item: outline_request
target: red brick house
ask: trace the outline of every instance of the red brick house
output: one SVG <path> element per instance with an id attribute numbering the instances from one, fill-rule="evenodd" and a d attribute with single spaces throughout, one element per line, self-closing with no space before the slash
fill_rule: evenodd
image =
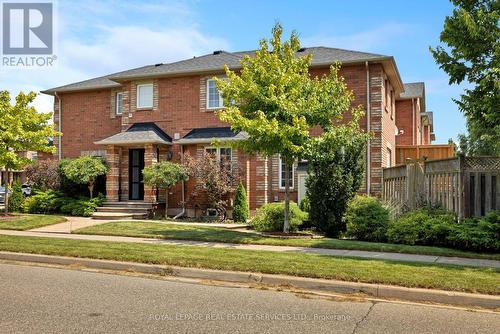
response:
<path id="1" fill-rule="evenodd" d="M 284 174 L 279 156 L 268 158 L 249 156 L 228 147 L 211 147 L 214 138 L 226 141 L 245 139 L 245 133 L 233 133 L 228 126 L 218 119 L 214 111 L 224 107 L 212 77 L 223 75 L 223 67 L 226 63 L 231 69 L 239 70 L 241 58 L 254 52 L 234 52 L 216 51 L 209 54 L 172 63 L 151 65 L 50 89 L 43 92 L 54 96 L 54 123 L 64 135 L 54 140 L 58 150 L 58 158 L 71 158 L 86 154 L 106 157 L 111 168 L 107 176 L 106 195 L 109 202 L 129 201 L 162 202 L 164 192 L 160 191 L 156 199 L 156 190 L 142 183 L 142 168 L 161 160 L 181 161 L 183 154 L 199 155 L 206 150 L 214 153 L 221 159 L 229 159 L 241 172 L 241 178 L 247 189 L 251 211 L 268 202 L 283 200 L 284 194 Z M 340 72 L 355 95 L 353 106 L 363 105 L 367 115 L 360 121 L 362 129 L 374 133 L 365 157 L 367 168 L 363 191 L 374 194 L 380 193 L 382 185 L 382 168 L 394 165 L 396 145 L 410 135 L 426 142 L 432 139 L 432 116 L 425 118 L 425 97 L 421 83 L 422 93 L 417 96 L 403 84 L 393 57 L 362 52 L 322 47 L 300 49 L 298 55 L 313 54 L 310 75 L 321 75 L 329 71 L 329 66 L 339 60 L 342 64 Z M 173 188 L 169 197 L 170 214 L 182 212 L 181 203 L 192 188 L 192 180 Z M 295 163 L 293 170 L 292 199 L 296 201 L 298 196 L 300 168 Z M 186 208 L 187 215 L 201 214 L 207 208 L 190 203 Z M 401 119 L 401 130 L 397 130 Z"/>

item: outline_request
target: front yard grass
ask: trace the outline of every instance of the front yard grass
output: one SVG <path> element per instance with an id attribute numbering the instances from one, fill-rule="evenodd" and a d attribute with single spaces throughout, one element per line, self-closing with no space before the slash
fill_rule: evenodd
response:
<path id="1" fill-rule="evenodd" d="M 25 237 L 0 235 L 0 251 L 20 252 L 124 261 L 203 268 L 277 274 L 360 282 L 397 285 L 407 287 L 415 287 L 500 295 L 500 271 L 493 268 L 476 268 L 445 265 L 407 263 L 388 261 L 330 257 L 314 254 L 270 252 L 190 246 L 143 244 L 34 237 Z"/>
<path id="2" fill-rule="evenodd" d="M 469 252 L 446 248 L 426 246 L 414 246 L 397 244 L 379 243 L 350 240 L 344 240 L 327 238 L 317 239 L 305 238 L 283 239 L 268 237 L 255 233 L 250 233 L 215 227 L 207 227 L 150 222 L 134 221 L 114 222 L 83 228 L 72 233 L 82 234 L 123 236 L 200 241 L 247 244 L 306 247 L 371 251 L 391 252 L 441 256 L 450 256 L 500 260 L 500 254 L 480 253 Z"/>
<path id="3" fill-rule="evenodd" d="M 0 216 L 0 229 L 13 230 L 28 230 L 45 226 L 64 222 L 66 220 L 64 217 L 55 215 L 47 215 L 25 214 L 13 214 L 9 216 Z"/>

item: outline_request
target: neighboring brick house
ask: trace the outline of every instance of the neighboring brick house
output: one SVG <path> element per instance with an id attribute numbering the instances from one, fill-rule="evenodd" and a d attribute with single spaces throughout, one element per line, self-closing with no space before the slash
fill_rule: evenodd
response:
<path id="1" fill-rule="evenodd" d="M 426 112 L 425 99 L 425 84 L 422 82 L 404 84 L 404 91 L 396 101 L 396 108 L 397 112 L 396 123 L 399 132 L 396 138 L 396 145 L 430 145 L 435 138 L 433 131 L 433 112 Z"/>
<path id="2" fill-rule="evenodd" d="M 284 196 L 284 172 L 278 156 L 263 158 L 258 155 L 250 156 L 229 147 L 210 147 L 214 137 L 223 140 L 239 140 L 246 136 L 242 133 L 233 133 L 227 124 L 220 121 L 213 112 L 223 107 L 213 77 L 224 75 L 223 67 L 226 63 L 233 71 L 240 68 L 240 61 L 244 55 L 252 55 L 254 51 L 236 52 L 215 51 L 211 54 L 171 63 L 146 66 L 47 90 L 43 92 L 55 96 L 54 107 L 54 123 L 64 135 L 55 140 L 58 158 L 72 158 L 87 154 L 106 157 L 111 168 L 107 176 L 107 201 L 123 201 L 136 200 L 148 202 L 156 202 L 156 190 L 142 183 L 141 169 L 159 160 L 181 161 L 183 154 L 200 155 L 205 150 L 213 152 L 221 159 L 230 159 L 235 167 L 241 171 L 241 179 L 247 189 L 251 211 L 268 202 L 281 201 Z M 339 60 L 342 64 L 340 73 L 345 79 L 347 86 L 356 94 L 352 106 L 362 105 L 367 115 L 359 122 L 362 128 L 373 133 L 366 156 L 367 169 L 362 190 L 372 194 L 380 194 L 382 185 L 382 168 L 394 165 L 397 137 L 398 106 L 405 103 L 404 86 L 393 57 L 375 54 L 324 47 L 312 47 L 299 50 L 298 55 L 313 54 L 310 72 L 314 77 L 327 73 L 330 65 Z M 184 184 L 172 187 L 169 198 L 172 214 L 180 212 L 182 199 L 187 197 L 193 186 L 193 179 Z M 293 169 L 292 200 L 297 200 L 299 184 L 296 163 Z M 189 202 L 187 206 L 187 215 L 195 215 L 207 209 Z M 425 105 L 425 95 L 417 98 L 421 105 Z M 158 200 L 162 201 L 164 192 L 160 191 Z M 411 129 L 405 128 L 405 133 L 412 133 Z M 427 132 L 431 136 L 432 128 Z"/>

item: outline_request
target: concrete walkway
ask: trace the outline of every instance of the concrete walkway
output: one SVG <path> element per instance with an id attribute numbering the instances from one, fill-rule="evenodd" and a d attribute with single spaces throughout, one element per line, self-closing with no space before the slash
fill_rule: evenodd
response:
<path id="1" fill-rule="evenodd" d="M 436 256 L 398 253 L 361 251 L 357 250 L 346 250 L 283 246 L 240 244 L 196 241 L 182 240 L 172 240 L 145 238 L 113 236 L 71 234 L 67 233 L 27 231 L 0 230 L 0 234 L 5 235 L 19 236 L 42 237 L 84 240 L 102 241 L 111 242 L 122 242 L 152 244 L 166 245 L 195 246 L 247 250 L 258 250 L 278 252 L 294 252 L 316 254 L 331 256 L 363 258 L 383 260 L 399 261 L 423 263 L 450 264 L 463 266 L 484 267 L 491 267 L 500 269 L 500 261 L 494 260 Z"/>
<path id="2" fill-rule="evenodd" d="M 66 221 L 62 223 L 40 227 L 29 231 L 36 232 L 61 233 L 70 233 L 78 229 L 102 224 L 111 222 L 130 221 L 132 219 L 116 220 L 98 220 L 85 217 L 74 217 L 70 216 L 66 217 Z M 158 223 L 162 224 L 183 225 L 195 226 L 216 227 L 230 229 L 243 229 L 248 225 L 242 224 L 209 223 L 184 222 L 180 221 L 171 221 L 149 220 L 133 220 L 134 222 L 141 222 L 141 221 Z"/>

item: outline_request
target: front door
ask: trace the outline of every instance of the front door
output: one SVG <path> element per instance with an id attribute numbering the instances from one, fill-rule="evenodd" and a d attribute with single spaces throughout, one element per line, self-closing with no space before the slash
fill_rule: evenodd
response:
<path id="1" fill-rule="evenodd" d="M 129 200 L 144 200 L 144 187 L 142 170 L 144 169 L 144 149 L 130 149 L 129 152 Z"/>

